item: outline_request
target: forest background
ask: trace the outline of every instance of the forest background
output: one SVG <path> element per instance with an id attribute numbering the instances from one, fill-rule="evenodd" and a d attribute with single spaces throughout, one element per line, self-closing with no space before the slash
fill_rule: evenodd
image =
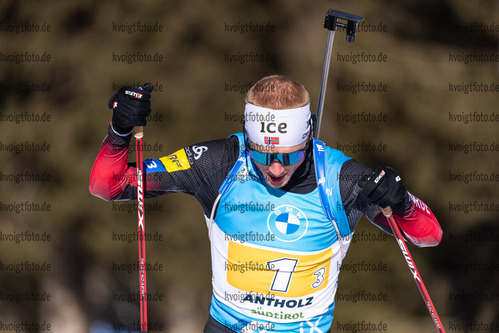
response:
<path id="1" fill-rule="evenodd" d="M 328 8 L 364 16 L 354 43 L 346 43 L 344 31 L 336 33 L 320 139 L 368 166 L 390 165 L 400 173 L 407 188 L 431 207 L 445 232 L 438 248 L 409 248 L 447 331 L 470 332 L 493 332 L 499 326 L 499 285 L 498 180 L 499 2 L 486 0 L 324 1 L 86 1 L 1 1 L 0 12 L 0 331 L 110 332 L 131 331 L 138 320 L 138 271 L 132 267 L 137 260 L 137 223 L 135 202 L 104 202 L 88 192 L 89 173 L 112 116 L 106 104 L 114 91 L 124 84 L 138 86 L 148 81 L 154 83 L 151 117 L 145 130 L 145 158 L 160 158 L 192 143 L 219 138 L 241 130 L 244 93 L 261 77 L 272 74 L 288 75 L 305 85 L 312 96 L 312 110 L 316 108 L 326 37 L 323 21 Z M 200 332 L 207 318 L 211 292 L 211 276 L 209 242 L 201 208 L 192 196 L 178 194 L 146 201 L 147 261 L 152 266 L 147 276 L 151 331 L 178 332 Z M 389 332 L 429 332 L 435 329 L 395 240 L 362 218 L 340 274 L 333 332 L 361 332 L 366 322 Z"/>

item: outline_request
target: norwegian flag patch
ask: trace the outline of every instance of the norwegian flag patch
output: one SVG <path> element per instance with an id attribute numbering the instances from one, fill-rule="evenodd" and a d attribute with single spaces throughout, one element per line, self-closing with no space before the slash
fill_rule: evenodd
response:
<path id="1" fill-rule="evenodd" d="M 279 145 L 279 137 L 273 137 L 265 136 L 264 139 L 265 144 L 272 145 Z"/>

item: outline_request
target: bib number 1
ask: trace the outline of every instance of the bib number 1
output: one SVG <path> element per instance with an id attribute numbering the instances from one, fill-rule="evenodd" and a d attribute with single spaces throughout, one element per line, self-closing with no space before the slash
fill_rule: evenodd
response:
<path id="1" fill-rule="evenodd" d="M 294 272 L 298 262 L 298 259 L 283 258 L 278 260 L 267 261 L 267 267 L 269 270 L 276 271 L 271 286 L 270 291 L 284 292 L 288 291 L 292 276 L 293 272 Z"/>

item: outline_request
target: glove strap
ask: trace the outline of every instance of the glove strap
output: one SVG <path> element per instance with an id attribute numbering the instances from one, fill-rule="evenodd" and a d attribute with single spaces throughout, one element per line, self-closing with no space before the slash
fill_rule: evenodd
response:
<path id="1" fill-rule="evenodd" d="M 110 125 L 113 132 L 117 135 L 121 137 L 126 137 L 132 134 L 134 130 L 134 128 L 132 128 L 132 129 L 129 133 L 125 134 L 120 133 L 115 130 L 112 124 L 112 123 L 111 121 Z"/>

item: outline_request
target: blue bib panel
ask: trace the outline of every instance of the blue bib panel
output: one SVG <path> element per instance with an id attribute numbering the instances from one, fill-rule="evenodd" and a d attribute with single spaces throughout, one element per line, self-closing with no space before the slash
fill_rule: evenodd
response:
<path id="1" fill-rule="evenodd" d="M 339 268 L 345 253 L 341 250 L 348 247 L 352 233 L 341 202 L 338 181 L 342 164 L 349 159 L 343 153 L 325 146 L 321 141 L 314 140 L 314 160 L 319 187 L 307 194 L 297 194 L 270 187 L 262 178 L 259 171 L 244 150 L 220 190 L 221 196 L 211 230 L 211 242 L 213 273 L 213 295 L 210 313 L 220 323 L 237 332 L 327 332 L 331 326 Z M 244 147 L 243 136 L 239 133 L 240 146 Z"/>

